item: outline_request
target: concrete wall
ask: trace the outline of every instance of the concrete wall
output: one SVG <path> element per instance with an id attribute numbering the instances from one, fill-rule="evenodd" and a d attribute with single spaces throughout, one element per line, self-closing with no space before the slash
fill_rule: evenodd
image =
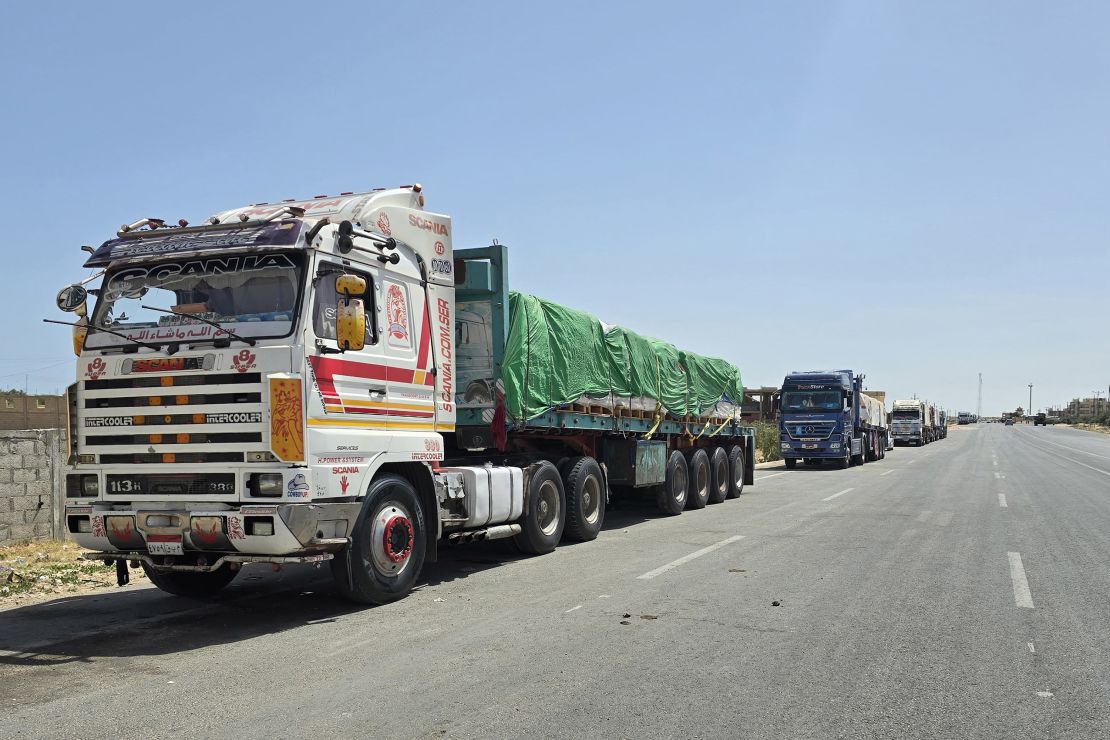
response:
<path id="1" fill-rule="evenodd" d="M 64 432 L 60 430 L 32 430 L 28 431 L 0 431 L 0 545 L 32 539 L 65 538 L 61 519 L 64 509 L 64 471 L 66 448 Z"/>

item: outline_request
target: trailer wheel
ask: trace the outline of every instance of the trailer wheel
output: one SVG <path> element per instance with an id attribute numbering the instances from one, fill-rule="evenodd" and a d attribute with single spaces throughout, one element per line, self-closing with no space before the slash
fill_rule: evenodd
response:
<path id="1" fill-rule="evenodd" d="M 565 539 L 581 542 L 590 541 L 597 537 L 604 520 L 606 501 L 604 478 L 600 466 L 592 457 L 583 456 L 570 459 L 564 468 L 564 486 L 567 508 L 566 523 L 564 533 Z"/>
<path id="2" fill-rule="evenodd" d="M 663 485 L 656 487 L 657 499 L 657 506 L 660 512 L 667 515 L 677 515 L 682 513 L 687 501 L 689 473 L 686 458 L 680 451 L 675 450 L 671 452 L 666 465 L 665 480 Z"/>
<path id="3" fill-rule="evenodd" d="M 728 454 L 730 477 L 730 486 L 727 498 L 737 498 L 743 493 L 744 489 L 745 463 L 744 451 L 742 447 L 738 445 L 734 445 L 729 449 Z"/>
<path id="4" fill-rule="evenodd" d="M 708 502 L 714 504 L 721 503 L 727 498 L 731 488 L 731 470 L 727 453 L 723 447 L 714 447 L 710 459 L 710 466 L 712 474 L 712 486 L 709 497 Z"/>
<path id="5" fill-rule="evenodd" d="M 215 571 L 207 572 L 185 572 L 159 571 L 151 567 L 144 561 L 140 565 L 150 581 L 162 591 L 178 596 L 196 598 L 211 596 L 226 587 L 237 575 L 239 571 L 233 571 L 226 565 Z"/>
<path id="6" fill-rule="evenodd" d="M 410 482 L 396 474 L 383 474 L 371 483 L 351 536 L 351 544 L 331 561 L 332 574 L 342 596 L 357 603 L 380 605 L 400 599 L 410 592 L 420 574 L 424 560 L 427 533 L 419 497 Z"/>
<path id="7" fill-rule="evenodd" d="M 528 482 L 525 504 L 526 513 L 521 520 L 522 531 L 513 538 L 515 544 L 523 552 L 534 555 L 545 554 L 553 551 L 562 537 L 566 521 L 566 497 L 562 480 L 555 466 L 545 461 L 537 465 Z"/>
<path id="8" fill-rule="evenodd" d="M 705 507 L 709 499 L 712 487 L 712 472 L 708 455 L 703 447 L 693 450 L 687 450 L 687 462 L 689 474 L 689 489 L 687 499 L 687 509 L 700 509 Z"/>

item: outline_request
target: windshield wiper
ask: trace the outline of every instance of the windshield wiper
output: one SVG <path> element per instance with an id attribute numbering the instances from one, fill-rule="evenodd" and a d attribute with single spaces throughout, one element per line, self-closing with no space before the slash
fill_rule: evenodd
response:
<path id="1" fill-rule="evenodd" d="M 123 333 L 90 324 L 81 324 L 74 322 L 65 322 L 47 319 L 43 319 L 44 322 L 69 326 L 78 326 L 86 328 L 90 334 L 94 332 L 102 332 L 123 338 L 137 345 L 146 347 L 158 351 L 162 351 L 162 345 L 158 344 L 154 344 L 132 338 Z M 167 344 L 168 351 L 171 355 L 176 350 L 172 349 L 173 344 Z"/>
<path id="2" fill-rule="evenodd" d="M 183 314 L 167 309 L 141 304 L 141 307 L 150 310 L 178 316 L 207 324 L 221 330 L 229 337 L 244 342 L 249 346 L 255 346 L 256 340 L 244 337 L 222 326 L 220 322 L 208 319 L 192 314 Z M 219 340 L 218 336 L 212 339 Z"/>

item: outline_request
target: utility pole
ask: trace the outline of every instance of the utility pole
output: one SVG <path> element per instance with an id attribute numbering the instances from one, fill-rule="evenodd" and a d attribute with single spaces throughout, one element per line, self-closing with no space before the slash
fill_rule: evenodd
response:
<path id="1" fill-rule="evenodd" d="M 981 371 L 978 375 L 978 391 L 977 414 L 976 413 L 977 419 L 982 418 L 982 375 Z"/>
<path id="2" fill-rule="evenodd" d="M 1027 410 L 1027 416 L 1033 414 L 1032 395 L 1033 384 L 1029 382 L 1028 386 L 1029 390 L 1029 404 Z"/>

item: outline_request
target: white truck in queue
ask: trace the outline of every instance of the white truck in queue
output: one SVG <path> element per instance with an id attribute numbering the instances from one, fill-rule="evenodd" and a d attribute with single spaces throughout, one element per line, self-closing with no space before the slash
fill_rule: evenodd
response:
<path id="1" fill-rule="evenodd" d="M 450 217 L 425 211 L 421 186 L 244 207 L 215 215 L 199 227 L 145 219 L 123 227 L 85 261 L 97 274 L 58 293 L 58 306 L 79 316 L 73 330 L 78 382 L 68 389 L 70 464 L 66 477 L 66 527 L 70 537 L 96 558 L 115 562 L 121 583 L 138 564 L 162 590 L 181 595 L 207 595 L 227 585 L 245 564 L 330 563 L 338 589 L 345 597 L 363 603 L 383 603 L 405 596 L 441 542 L 513 537 L 524 552 L 549 553 L 564 535 L 592 540 L 601 528 L 608 489 L 604 460 L 622 464 L 630 486 L 656 486 L 663 510 L 677 514 L 686 506 L 688 480 L 710 480 L 730 499 L 752 480 L 753 439 L 747 429 L 695 428 L 706 451 L 684 457 L 658 421 L 655 440 L 627 443 L 626 435 L 577 434 L 565 447 L 553 446 L 548 433 L 500 455 L 486 423 L 470 428 L 462 448 L 456 438 L 456 393 L 462 395 L 456 364 L 455 274 Z M 475 265 L 470 283 L 492 279 Z M 445 468 L 445 452 L 463 462 Z M 690 482 L 689 499 L 705 501 Z"/>

